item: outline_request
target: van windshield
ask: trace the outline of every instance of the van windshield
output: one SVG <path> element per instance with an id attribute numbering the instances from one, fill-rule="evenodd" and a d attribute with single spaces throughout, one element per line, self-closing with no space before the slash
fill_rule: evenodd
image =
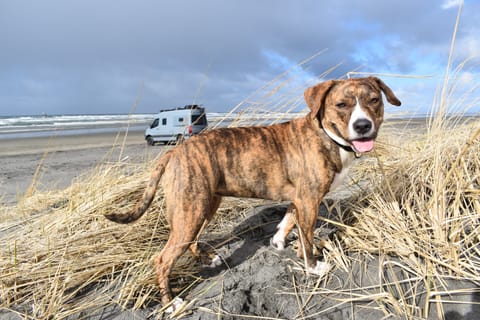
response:
<path id="1" fill-rule="evenodd" d="M 192 115 L 192 124 L 195 125 L 202 125 L 206 126 L 207 124 L 207 120 L 205 114 L 206 113 L 203 113 L 199 115 Z"/>
<path id="2" fill-rule="evenodd" d="M 159 122 L 159 120 L 160 119 L 156 118 L 151 125 L 150 128 L 152 128 L 152 129 L 158 126 Z"/>

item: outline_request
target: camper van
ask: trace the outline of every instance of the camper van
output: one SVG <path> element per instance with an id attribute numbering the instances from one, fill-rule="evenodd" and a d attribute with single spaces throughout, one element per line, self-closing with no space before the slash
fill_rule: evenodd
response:
<path id="1" fill-rule="evenodd" d="M 159 142 L 167 143 L 172 142 L 180 142 L 191 137 L 191 136 L 199 133 L 207 127 L 207 119 L 205 111 L 205 108 L 199 105 L 186 105 L 186 106 L 174 109 L 162 110 L 156 115 L 150 127 L 145 130 L 145 138 L 149 146 Z"/>

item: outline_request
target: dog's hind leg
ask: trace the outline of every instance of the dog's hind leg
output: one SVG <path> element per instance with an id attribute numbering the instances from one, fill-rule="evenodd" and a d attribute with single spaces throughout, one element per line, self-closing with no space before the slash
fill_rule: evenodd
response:
<path id="1" fill-rule="evenodd" d="M 199 201 L 196 198 L 195 211 L 187 211 L 186 208 L 192 208 L 190 199 L 183 199 L 182 203 L 188 203 L 188 205 L 184 205 L 176 203 L 167 202 L 167 215 L 170 225 L 170 232 L 169 239 L 160 253 L 155 259 L 155 266 L 162 303 L 165 307 L 172 299 L 172 295 L 169 284 L 169 276 L 174 265 L 178 259 L 194 242 L 200 230 L 207 219 L 213 214 L 212 209 L 217 207 L 215 201 Z M 179 305 L 173 305 L 171 309 L 166 311 L 172 311 Z"/>
<path id="2" fill-rule="evenodd" d="M 210 207 L 210 211 L 205 220 L 194 242 L 190 246 L 189 248 L 193 255 L 199 259 L 203 265 L 208 266 L 213 268 L 217 266 L 221 265 L 221 259 L 213 250 L 213 248 L 208 248 L 204 250 L 199 247 L 198 243 L 200 236 L 211 220 L 216 211 L 217 211 L 222 199 L 221 197 L 215 196 L 212 201 L 212 203 Z"/>
<path id="3" fill-rule="evenodd" d="M 203 223 L 201 228 L 192 244 L 188 247 L 191 252 L 195 257 L 199 257 L 202 255 L 203 251 L 203 250 L 200 249 L 198 244 L 199 238 L 203 231 L 209 223 L 210 221 L 206 219 Z"/>
<path id="4" fill-rule="evenodd" d="M 172 301 L 172 295 L 169 283 L 169 278 L 168 278 L 172 268 L 177 260 L 187 249 L 192 239 L 188 242 L 188 238 L 184 237 L 182 233 L 175 234 L 171 233 L 169 238 L 165 246 L 160 253 L 155 259 L 155 267 L 157 275 L 157 279 L 162 303 L 164 307 Z M 178 306 L 176 301 L 174 301 L 172 306 L 167 309 L 167 312 L 173 312 Z"/>

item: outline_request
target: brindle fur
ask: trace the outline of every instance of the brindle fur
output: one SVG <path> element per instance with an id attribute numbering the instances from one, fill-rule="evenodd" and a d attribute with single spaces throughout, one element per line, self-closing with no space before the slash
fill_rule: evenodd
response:
<path id="1" fill-rule="evenodd" d="M 291 202 L 285 235 L 291 231 L 296 221 L 303 237 L 304 248 L 298 248 L 298 257 L 304 256 L 309 266 L 315 266 L 313 251 L 313 233 L 319 207 L 336 174 L 343 170 L 339 148 L 325 133 L 322 127 L 334 128 L 348 141 L 348 134 L 345 129 L 351 107 L 355 102 L 354 96 L 360 97 L 361 104 L 375 96 L 380 99 L 376 105 L 365 108 L 379 126 L 383 119 L 382 90 L 390 103 L 400 105 L 393 93 L 379 78 L 368 78 L 323 82 L 305 91 L 305 99 L 311 111 L 306 117 L 279 124 L 263 127 L 222 128 L 205 132 L 192 138 L 168 152 L 158 161 L 142 198 L 133 211 L 128 213 L 107 215 L 108 220 L 123 223 L 128 223 L 136 220 L 146 211 L 155 195 L 156 189 L 161 177 L 165 196 L 167 219 L 170 225 L 170 236 L 165 246 L 155 260 L 155 265 L 162 302 L 167 305 L 172 299 L 168 277 L 175 262 L 189 247 L 195 255 L 199 254 L 196 241 L 201 229 L 211 220 L 219 205 L 223 196 L 248 197 Z M 343 100 L 350 108 L 339 109 L 334 105 Z"/>

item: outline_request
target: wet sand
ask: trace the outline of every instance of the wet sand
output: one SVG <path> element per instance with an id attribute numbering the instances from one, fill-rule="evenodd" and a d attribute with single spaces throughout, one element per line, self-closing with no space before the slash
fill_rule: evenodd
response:
<path id="1" fill-rule="evenodd" d="M 148 147 L 144 139 L 143 132 L 129 132 L 124 144 L 124 135 L 118 136 L 114 133 L 105 133 L 50 137 L 6 139 L 0 140 L 0 204 L 15 204 L 24 194 L 34 179 L 37 171 L 37 186 L 39 190 L 49 190 L 62 189 L 70 185 L 73 179 L 104 161 L 116 161 L 120 159 L 135 162 L 143 162 L 154 158 L 162 148 L 161 146 Z"/>

